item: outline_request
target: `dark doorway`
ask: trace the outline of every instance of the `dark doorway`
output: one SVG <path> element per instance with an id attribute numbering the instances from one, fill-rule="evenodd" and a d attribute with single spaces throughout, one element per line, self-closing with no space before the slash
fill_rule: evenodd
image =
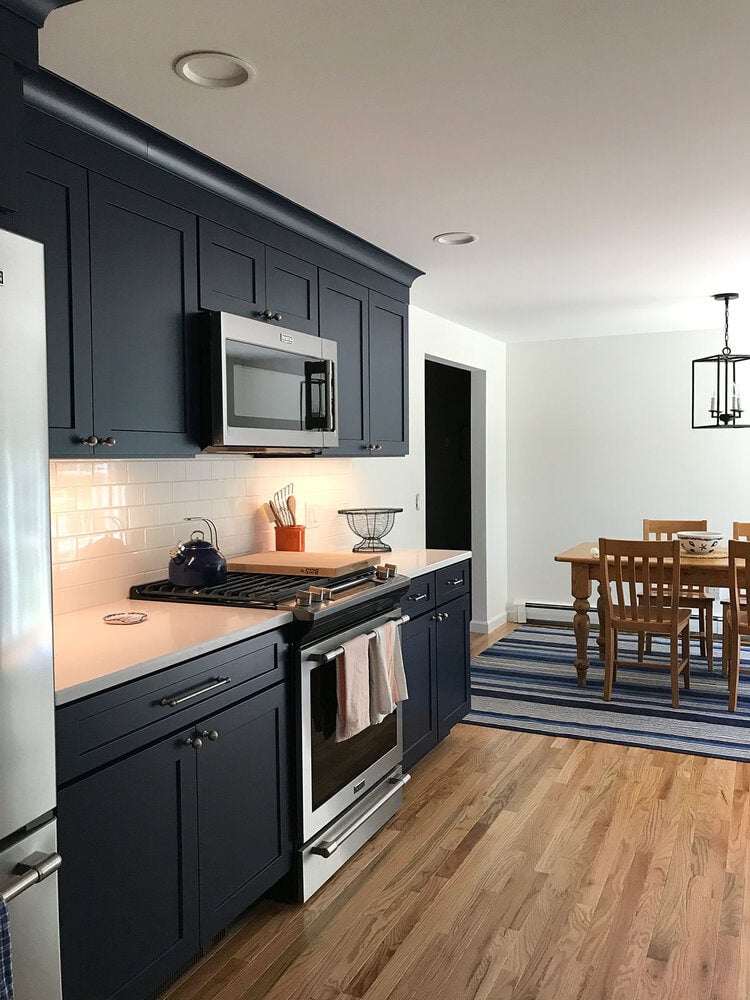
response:
<path id="1" fill-rule="evenodd" d="M 468 371 L 432 361 L 425 361 L 425 370 L 426 505 L 426 547 L 468 550 L 471 546 L 471 375 Z"/>

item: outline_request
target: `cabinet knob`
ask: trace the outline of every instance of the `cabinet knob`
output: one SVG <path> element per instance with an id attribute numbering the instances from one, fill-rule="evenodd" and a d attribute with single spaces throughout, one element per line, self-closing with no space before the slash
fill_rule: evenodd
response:
<path id="1" fill-rule="evenodd" d="M 449 615 L 446 611 L 442 616 L 444 620 L 447 620 L 449 617 Z"/>
<path id="2" fill-rule="evenodd" d="M 196 750 L 200 750 L 203 745 L 203 739 L 200 737 L 188 737 L 184 742 L 184 746 L 192 747 Z"/>
<path id="3" fill-rule="evenodd" d="M 382 450 L 382 444 L 377 444 L 375 445 L 374 446 L 374 450 L 377 451 L 378 451 Z"/>
<path id="4" fill-rule="evenodd" d="M 113 447 L 116 443 L 116 439 L 111 436 L 106 437 L 108 438 L 99 439 L 99 444 L 103 444 L 109 447 Z"/>
<path id="5" fill-rule="evenodd" d="M 439 613 L 437 613 L 431 616 L 431 617 L 433 621 L 441 621 L 443 616 Z"/>
<path id="6" fill-rule="evenodd" d="M 272 314 L 270 318 L 276 321 L 280 321 L 282 318 L 282 314 L 278 313 L 280 312 L 276 312 Z"/>
<path id="7" fill-rule="evenodd" d="M 89 446 L 93 447 L 99 444 L 99 440 L 96 436 L 92 435 L 88 437 L 82 438 L 80 442 L 82 445 Z"/>
<path id="8" fill-rule="evenodd" d="M 213 743 L 219 739 L 219 733 L 215 730 L 207 731 L 209 730 L 205 730 L 200 733 L 201 737 L 206 738 Z"/>

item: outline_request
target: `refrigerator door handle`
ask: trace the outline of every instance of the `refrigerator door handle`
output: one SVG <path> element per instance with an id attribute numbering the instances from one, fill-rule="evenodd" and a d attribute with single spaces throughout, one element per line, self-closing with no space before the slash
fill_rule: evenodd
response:
<path id="1" fill-rule="evenodd" d="M 0 895 L 7 904 L 26 890 L 42 881 L 54 873 L 61 867 L 62 859 L 58 852 L 47 855 L 42 852 L 35 852 L 16 865 L 13 873 L 18 876 L 0 891 Z"/>

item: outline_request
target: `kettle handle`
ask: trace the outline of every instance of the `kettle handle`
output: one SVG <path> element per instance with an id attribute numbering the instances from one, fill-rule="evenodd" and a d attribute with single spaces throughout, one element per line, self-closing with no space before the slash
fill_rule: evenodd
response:
<path id="1" fill-rule="evenodd" d="M 219 549 L 218 540 L 218 533 L 214 522 L 207 518 L 203 517 L 185 517 L 184 521 L 202 521 L 209 526 L 209 530 L 211 543 L 217 550 Z"/>

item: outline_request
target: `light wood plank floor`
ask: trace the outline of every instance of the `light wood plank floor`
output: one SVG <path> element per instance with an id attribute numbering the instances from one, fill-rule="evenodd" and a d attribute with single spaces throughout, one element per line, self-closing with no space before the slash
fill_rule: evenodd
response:
<path id="1" fill-rule="evenodd" d="M 750 765 L 668 753 L 459 725 L 434 753 L 414 769 L 403 810 L 304 908 L 264 901 L 168 994 L 169 1000 L 426 1000 L 605 1000 L 747 1000 L 750 996 L 750 880 Z"/>

